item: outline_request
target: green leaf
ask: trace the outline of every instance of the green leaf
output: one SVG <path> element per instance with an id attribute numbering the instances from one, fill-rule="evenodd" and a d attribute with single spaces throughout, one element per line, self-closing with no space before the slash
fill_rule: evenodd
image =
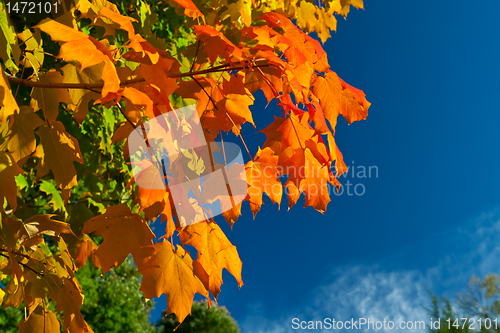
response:
<path id="1" fill-rule="evenodd" d="M 106 209 L 106 207 L 101 203 L 91 198 L 88 198 L 89 203 L 98 208 L 99 213 L 101 214 L 105 213 Z"/>
<path id="2" fill-rule="evenodd" d="M 4 3 L 0 1 L 0 31 L 1 29 L 0 38 L 0 58 L 3 59 L 6 66 L 13 75 L 18 71 L 19 59 L 21 52 L 17 42 L 17 38 L 13 27 L 10 22 Z"/>
<path id="3" fill-rule="evenodd" d="M 60 210 L 65 213 L 67 213 L 64 204 L 64 202 L 60 193 L 56 188 L 51 182 L 42 180 L 40 186 L 40 190 L 51 196 L 49 203 L 52 203 L 55 211 Z"/>
<path id="4" fill-rule="evenodd" d="M 29 187 L 29 185 L 26 179 L 23 175 L 24 174 L 19 174 L 15 179 L 16 183 L 19 188 L 20 189 L 24 189 Z"/>

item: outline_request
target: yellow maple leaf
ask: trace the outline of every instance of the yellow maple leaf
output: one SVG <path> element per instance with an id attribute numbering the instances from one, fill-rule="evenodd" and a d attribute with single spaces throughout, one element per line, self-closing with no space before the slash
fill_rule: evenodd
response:
<path id="1" fill-rule="evenodd" d="M 5 72 L 2 70 L 0 77 L 0 122 L 3 123 L 8 117 L 20 109 L 19 108 L 15 99 L 11 91 L 10 85 L 8 82 Z"/>
<path id="2" fill-rule="evenodd" d="M 10 116 L 10 129 L 7 133 L 5 145 L 15 160 L 18 161 L 34 152 L 36 148 L 36 141 L 34 132 L 36 128 L 40 127 L 44 124 L 43 120 L 35 113 L 34 113 L 32 108 L 27 106 L 21 106 L 20 112 Z"/>
<path id="3" fill-rule="evenodd" d="M 19 327 L 19 333 L 60 333 L 60 324 L 56 316 L 53 312 L 49 310 L 45 310 L 43 306 L 39 305 L 29 316 L 27 319 L 25 319 L 16 325 Z"/>
<path id="4" fill-rule="evenodd" d="M 24 171 L 16 164 L 16 162 L 10 153 L 2 151 L 0 151 L 0 184 L 3 184 L 0 187 L 0 211 L 3 211 L 4 202 L 4 198 L 6 198 L 8 203 L 10 204 L 11 208 L 15 209 L 17 205 L 17 186 L 15 181 L 15 177 Z"/>
<path id="5" fill-rule="evenodd" d="M 57 186 L 61 188 L 62 196 L 66 202 L 69 198 L 69 194 L 72 187 L 77 185 L 77 179 L 76 170 L 73 164 L 74 161 L 83 164 L 83 160 L 78 141 L 65 130 L 64 126 L 61 122 L 57 121 L 51 127 L 43 126 L 36 132 L 40 139 L 40 143 L 36 149 L 35 155 L 40 158 L 37 168 L 37 179 L 48 173 L 49 169 L 53 171 Z"/>

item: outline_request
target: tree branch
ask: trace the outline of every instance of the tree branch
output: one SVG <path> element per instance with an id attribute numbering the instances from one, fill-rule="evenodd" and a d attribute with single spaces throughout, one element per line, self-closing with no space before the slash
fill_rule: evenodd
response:
<path id="1" fill-rule="evenodd" d="M 26 268 L 30 270 L 34 273 L 40 277 L 43 277 L 43 273 L 37 271 L 32 268 L 26 264 L 22 263 L 23 262 L 19 262 L 17 263 Z M 0 255 L 10 260 L 12 259 L 7 255 L 3 253 L 0 253 Z"/>
<path id="2" fill-rule="evenodd" d="M 86 89 L 90 90 L 95 89 L 102 89 L 105 83 L 61 83 L 49 82 L 31 81 L 15 77 L 5 72 L 4 72 L 9 82 L 21 86 L 32 87 L 63 89 Z M 191 77 L 197 75 L 201 75 L 223 71 L 230 71 L 244 69 L 248 67 L 252 67 L 259 68 L 272 66 L 272 64 L 267 63 L 267 60 L 260 59 L 259 62 L 266 62 L 262 64 L 254 64 L 247 62 L 248 66 L 243 65 L 234 67 L 232 67 L 230 63 L 223 64 L 218 66 L 203 70 L 185 73 L 174 74 L 168 77 L 174 78 Z M 145 78 L 137 78 L 120 82 L 120 86 L 122 87 L 139 83 L 144 82 Z"/>

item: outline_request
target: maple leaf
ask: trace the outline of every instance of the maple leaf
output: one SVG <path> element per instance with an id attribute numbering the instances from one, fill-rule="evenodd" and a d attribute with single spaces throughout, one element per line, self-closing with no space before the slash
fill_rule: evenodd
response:
<path id="1" fill-rule="evenodd" d="M 268 102 L 275 98 L 283 88 L 282 86 L 281 71 L 278 67 L 266 67 L 264 68 L 260 68 L 257 70 L 253 70 L 246 74 L 245 79 L 245 87 L 252 93 L 258 90 L 262 90 Z"/>
<path id="2" fill-rule="evenodd" d="M 350 124 L 355 121 L 366 119 L 370 103 L 365 98 L 365 94 L 360 90 L 349 85 L 339 78 L 337 74 L 330 70 L 323 76 L 318 76 L 313 83 L 313 93 L 319 100 L 325 116 L 329 121 L 333 130 L 337 122 L 337 117 L 340 113 Z"/>
<path id="3" fill-rule="evenodd" d="M 277 130 L 277 131 L 281 132 L 281 153 L 289 147 L 296 149 L 304 147 L 304 142 L 309 139 L 314 135 L 314 131 L 311 127 L 308 122 L 309 118 L 309 114 L 307 112 L 303 112 L 299 115 L 292 114 L 287 118 L 286 118 Z"/>
<path id="4" fill-rule="evenodd" d="M 274 116 L 274 121 L 264 129 L 260 131 L 266 135 L 266 140 L 263 145 L 264 148 L 269 147 L 277 154 L 279 154 L 281 150 L 281 142 L 282 132 L 278 130 L 281 126 L 285 120 L 285 118 Z"/>
<path id="5" fill-rule="evenodd" d="M 175 93 L 183 97 L 184 100 L 191 99 L 195 100 L 197 103 L 197 110 L 208 110 L 211 106 L 211 102 L 209 98 L 209 95 L 204 92 L 211 89 L 215 84 L 211 79 L 207 78 L 197 78 L 198 83 L 195 81 L 181 81 L 178 88 Z M 202 114 L 199 114 L 200 118 L 202 118 Z M 203 121 L 201 125 L 205 125 Z"/>
<path id="6" fill-rule="evenodd" d="M 119 13 L 118 7 L 114 4 L 106 0 L 95 0 L 91 1 L 85 0 L 79 0 L 75 8 L 81 12 L 82 17 L 87 18 L 94 20 L 97 16 L 98 11 L 105 7 L 117 13 Z"/>
<path id="7" fill-rule="evenodd" d="M 9 224 L 16 240 L 22 245 L 24 245 L 33 238 L 35 238 L 35 244 L 37 244 L 41 241 L 43 241 L 42 235 L 57 236 L 62 233 L 74 235 L 70 227 L 66 222 L 57 221 L 50 219 L 55 215 L 36 215 L 24 221 L 16 220 L 11 219 Z"/>
<path id="8" fill-rule="evenodd" d="M 29 317 L 20 322 L 17 326 L 19 327 L 19 333 L 56 333 L 60 332 L 60 324 L 56 316 L 53 312 L 49 310 L 45 310 L 42 306 L 38 306 L 34 311 L 30 313 Z"/>
<path id="9" fill-rule="evenodd" d="M 16 73 L 18 69 L 19 62 L 19 58 L 21 51 L 18 45 L 14 28 L 9 17 L 8 12 L 5 7 L 5 3 L 3 1 L 0 5 L 0 57 L 4 62 L 5 66 L 8 68 L 11 73 Z"/>
<path id="10" fill-rule="evenodd" d="M 104 66 L 102 71 L 101 76 L 104 81 L 104 86 L 101 94 L 105 96 L 110 92 L 115 92 L 119 90 L 120 79 L 117 74 L 116 69 L 113 63 L 113 58 L 104 45 L 100 43 L 92 37 L 53 20 L 44 20 L 35 27 L 49 34 L 54 41 L 58 41 L 64 43 L 61 47 L 58 57 L 63 59 L 67 62 L 76 61 L 81 64 L 81 70 L 94 65 L 104 62 Z"/>
<path id="11" fill-rule="evenodd" d="M 179 246 L 174 250 L 173 245 L 166 240 L 140 249 L 133 255 L 139 270 L 143 277 L 140 289 L 144 294 L 147 299 L 158 297 L 162 294 L 167 294 L 167 310 L 166 315 L 174 312 L 179 322 L 182 322 L 187 315 L 191 313 L 191 307 L 194 295 L 198 293 L 208 298 L 208 291 L 198 276 L 194 275 L 193 262 L 189 253 Z"/>
<path id="12" fill-rule="evenodd" d="M 8 82 L 6 75 L 2 70 L 0 77 L 0 122 L 4 122 L 9 116 L 14 114 L 19 108 L 10 88 L 10 84 Z"/>
<path id="13" fill-rule="evenodd" d="M 97 18 L 106 18 L 119 25 L 120 29 L 122 29 L 128 32 L 128 37 L 131 42 L 128 47 L 132 48 L 135 52 L 135 54 L 141 54 L 143 59 L 147 54 L 149 64 L 156 64 L 160 57 L 159 53 L 156 48 L 155 48 L 141 36 L 135 33 L 135 30 L 132 24 L 132 22 L 137 20 L 124 16 L 117 12 L 106 7 L 102 7 L 97 14 Z M 106 31 L 105 35 L 114 35 L 113 32 L 115 31 L 108 32 L 108 28 L 105 24 Z"/>
<path id="14" fill-rule="evenodd" d="M 306 34 L 295 26 L 289 19 L 278 13 L 271 12 L 263 15 L 260 18 L 265 20 L 271 27 L 283 29 L 284 33 L 279 40 L 278 47 L 284 52 L 288 59 L 292 59 L 292 64 L 295 66 L 301 66 L 306 60 L 317 72 L 323 72 L 329 68 L 326 53 L 321 46 L 318 41 Z"/>
<path id="15" fill-rule="evenodd" d="M 315 209 L 322 213 L 326 211 L 326 206 L 331 200 L 328 191 L 328 184 L 330 179 L 329 168 L 320 164 L 309 149 L 294 149 L 291 145 L 281 153 L 278 164 L 285 168 L 290 176 L 285 184 L 288 190 L 289 209 L 295 204 L 303 191 L 305 194 L 305 207 L 311 206 Z"/>
<path id="16" fill-rule="evenodd" d="M 319 8 L 317 11 L 319 19 L 317 20 L 316 25 L 314 29 L 317 33 L 323 43 L 325 43 L 327 39 L 331 37 L 330 30 L 336 31 L 337 21 L 335 17 L 328 11 L 323 8 Z"/>
<path id="17" fill-rule="evenodd" d="M 184 15 L 188 16 L 194 19 L 201 18 L 205 21 L 205 17 L 202 13 L 191 0 L 172 0 L 181 7 L 185 9 L 184 11 Z"/>
<path id="18" fill-rule="evenodd" d="M 6 137 L 6 146 L 9 151 L 15 160 L 18 161 L 34 152 L 36 148 L 36 141 L 34 132 L 36 128 L 40 127 L 44 124 L 43 120 L 29 107 L 25 106 L 21 106 L 19 113 L 16 113 L 10 116 L 9 130 Z"/>
<path id="19" fill-rule="evenodd" d="M 94 233 L 103 236 L 103 242 L 96 251 L 95 254 L 99 259 L 103 272 L 108 272 L 113 266 L 117 267 L 124 261 L 127 255 L 142 247 L 152 244 L 152 240 L 155 236 L 141 216 L 137 214 L 132 214 L 126 205 L 122 204 L 115 206 L 111 206 L 107 208 L 105 213 L 86 221 L 82 233 Z"/>
<path id="20" fill-rule="evenodd" d="M 326 123 L 324 114 L 322 108 L 320 104 L 316 102 L 311 104 L 306 104 L 306 106 L 315 125 L 315 134 L 324 134 L 331 133 L 331 132 Z"/>
<path id="21" fill-rule="evenodd" d="M 250 207 L 255 217 L 263 204 L 262 197 L 265 192 L 273 203 L 278 203 L 278 207 L 280 205 L 282 194 L 282 185 L 279 179 L 280 172 L 277 167 L 278 159 L 278 155 L 274 155 L 274 151 L 270 148 L 266 146 L 263 150 L 259 149 L 253 160 L 246 164 L 247 179 L 249 186 L 248 193 L 249 197 Z"/>
<path id="22" fill-rule="evenodd" d="M 231 207 L 220 214 L 224 217 L 224 218 L 226 222 L 230 225 L 231 229 L 233 225 L 238 219 L 242 214 L 241 212 L 242 202 L 239 203 L 235 205 L 231 205 Z M 230 185 L 227 185 L 227 188 L 230 189 Z M 229 197 L 229 201 L 231 200 Z"/>
<path id="23" fill-rule="evenodd" d="M 40 138 L 40 143 L 37 147 L 35 153 L 40 159 L 37 169 L 37 179 L 48 173 L 49 169 L 53 171 L 57 186 L 61 188 L 63 197 L 66 202 L 69 198 L 69 193 L 72 187 L 77 185 L 76 172 L 73 161 L 83 164 L 83 159 L 79 147 L 78 141 L 67 132 L 61 122 L 55 121 L 50 128 L 45 126 L 38 129 L 37 134 Z"/>
<path id="24" fill-rule="evenodd" d="M 69 331 L 71 333 L 93 333 L 93 331 L 85 321 L 80 311 L 80 308 L 83 303 L 83 297 L 80 286 L 70 279 L 63 279 L 63 289 L 60 290 L 56 297 L 57 304 L 56 311 L 63 311 L 64 313 L 63 327 L 65 332 Z"/>
<path id="25" fill-rule="evenodd" d="M 252 12 L 251 5 L 250 1 L 242 0 L 238 0 L 237 2 L 228 4 L 228 9 L 221 14 L 221 19 L 224 20 L 229 17 L 231 21 L 240 23 L 242 25 L 246 26 L 250 26 L 252 21 L 251 22 L 252 17 L 251 16 Z"/>
<path id="26" fill-rule="evenodd" d="M 335 168 L 336 168 L 337 176 L 339 176 L 348 170 L 346 165 L 343 159 L 343 156 L 335 142 L 333 135 L 329 132 L 327 136 L 328 139 L 330 158 L 331 161 L 336 161 Z"/>
<path id="27" fill-rule="evenodd" d="M 233 126 L 232 130 L 235 134 L 239 134 L 241 129 L 241 125 L 246 122 L 249 122 L 255 126 L 249 106 L 253 104 L 254 98 L 244 86 L 243 81 L 243 77 L 232 76 L 230 80 L 224 82 L 222 90 L 225 98 L 218 103 L 218 108 L 227 112 L 230 121 Z"/>
<path id="28" fill-rule="evenodd" d="M 24 54 L 25 58 L 21 63 L 25 68 L 32 68 L 37 74 L 44 61 L 44 52 L 42 47 L 43 41 L 39 32 L 33 33 L 28 29 L 17 35 L 18 38 L 22 40 L 25 46 L 25 50 Z"/>
<path id="29" fill-rule="evenodd" d="M 95 256 L 95 252 L 98 248 L 94 241 L 86 234 L 81 234 L 77 239 L 73 247 L 73 255 L 72 255 L 76 262 L 76 267 L 80 268 L 84 266 L 88 258 L 90 257 L 92 262 L 94 266 L 100 268 L 99 259 Z"/>
<path id="30" fill-rule="evenodd" d="M 129 100 L 136 110 L 138 106 L 145 106 L 144 114 L 150 118 L 154 118 L 155 116 L 153 109 L 153 102 L 149 96 L 135 88 L 131 87 L 125 87 L 120 93 L 123 97 Z"/>
<path id="31" fill-rule="evenodd" d="M 207 221 L 190 225 L 182 229 L 179 236 L 183 244 L 191 245 L 196 248 L 198 252 L 196 261 L 201 265 L 209 276 L 209 286 L 210 290 L 216 299 L 220 291 L 220 287 L 222 283 L 222 269 L 227 269 L 236 279 L 240 288 L 243 284 L 241 276 L 242 263 L 237 252 L 236 247 L 232 245 L 220 228 L 216 223 Z"/>
<path id="32" fill-rule="evenodd" d="M 208 55 L 212 63 L 216 62 L 218 57 L 221 56 L 229 61 L 239 61 L 244 60 L 243 54 L 240 48 L 233 44 L 224 34 L 209 26 L 204 26 L 194 25 L 194 32 L 200 40 L 204 42 L 204 50 Z"/>
<path id="33" fill-rule="evenodd" d="M 157 184 L 163 184 L 163 175 L 156 166 L 151 163 L 145 163 L 146 166 L 137 176 L 135 181 L 141 184 L 138 190 L 138 200 L 140 207 L 138 212 L 141 212 L 152 206 L 156 203 L 160 202 L 160 208 L 159 212 L 156 216 L 160 213 L 162 214 L 162 220 L 166 220 L 166 232 L 165 237 L 168 238 L 173 235 L 175 229 L 175 225 L 172 214 L 171 199 L 169 192 L 164 188 L 157 189 Z"/>
<path id="34" fill-rule="evenodd" d="M 153 66 L 143 64 L 140 68 L 140 73 L 147 83 L 150 90 L 148 97 L 158 104 L 170 105 L 168 98 L 178 87 L 176 78 L 171 77 L 171 73 L 174 73 L 178 71 L 180 66 L 177 60 L 169 56 L 165 55 L 158 60 L 158 63 Z"/>
<path id="35" fill-rule="evenodd" d="M 121 123 L 120 123 L 119 127 L 116 129 L 113 135 L 112 142 L 113 143 L 121 141 L 127 139 L 132 131 L 134 131 L 134 127 L 128 122 L 126 121 Z"/>
<path id="36" fill-rule="evenodd" d="M 71 104 L 72 102 L 67 89 L 51 89 L 33 88 L 31 95 L 31 99 L 30 106 L 35 110 L 42 110 L 45 118 L 50 122 L 55 121 L 59 113 L 59 104 L 61 103 Z M 63 82 L 63 77 L 57 70 L 52 70 L 38 76 L 40 82 L 52 82 L 59 83 Z"/>
<path id="37" fill-rule="evenodd" d="M 300 6 L 298 13 L 296 22 L 298 27 L 304 28 L 308 32 L 314 31 L 315 26 L 318 20 L 316 16 L 317 10 L 313 3 L 305 1 L 300 1 L 299 8 Z"/>
<path id="38" fill-rule="evenodd" d="M 15 177 L 24 171 L 16 164 L 16 162 L 10 153 L 6 152 L 0 151 L 0 184 L 3 184 L 0 187 L 0 210 L 3 211 L 4 203 L 4 198 L 6 198 L 11 207 L 15 209 L 17 205 L 17 187 Z"/>
<path id="39" fill-rule="evenodd" d="M 97 83 L 102 81 L 101 74 L 105 63 L 101 63 L 83 69 L 79 68 L 73 64 L 68 64 L 61 68 L 64 74 L 61 82 L 68 83 L 79 83 L 84 84 Z M 73 117 L 77 122 L 81 124 L 87 115 L 88 109 L 88 105 L 91 100 L 98 100 L 100 96 L 98 93 L 85 89 L 70 89 L 68 93 L 69 93 L 70 100 L 68 108 L 74 111 Z"/>

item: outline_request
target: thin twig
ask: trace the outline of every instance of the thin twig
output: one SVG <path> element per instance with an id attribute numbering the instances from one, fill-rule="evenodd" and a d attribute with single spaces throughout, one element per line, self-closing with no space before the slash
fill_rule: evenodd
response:
<path id="1" fill-rule="evenodd" d="M 121 113 L 125 118 L 128 122 L 134 129 L 134 131 L 137 127 L 132 121 L 126 114 L 123 109 L 119 103 L 116 104 L 116 105 Z"/>
<path id="2" fill-rule="evenodd" d="M 258 69 L 259 71 L 262 76 L 263 77 L 274 92 L 276 96 L 279 95 L 279 94 L 274 86 L 270 81 L 264 74 L 262 70 L 259 67 Z M 290 120 L 295 133 L 300 146 L 304 152 L 305 148 L 303 146 L 294 123 L 292 118 L 290 116 Z M 282 106 L 278 104 L 283 115 L 286 119 L 286 114 L 284 111 Z"/>
<path id="3" fill-rule="evenodd" d="M 49 82 L 31 81 L 15 77 L 9 74 L 4 72 L 6 75 L 9 82 L 16 84 L 20 86 L 31 87 L 49 88 L 64 89 L 89 89 L 87 90 L 96 89 L 100 89 L 104 87 L 104 83 L 91 83 L 87 84 L 83 83 L 63 83 Z M 142 78 L 137 78 L 130 80 L 124 81 L 120 83 L 120 86 L 125 86 L 137 83 L 143 82 L 146 80 Z"/>
<path id="4" fill-rule="evenodd" d="M 38 272 L 32 268 L 28 266 L 28 265 L 18 261 L 18 265 L 19 264 L 25 268 L 29 269 L 30 270 L 34 273 L 40 277 L 43 277 L 43 274 L 39 272 Z M 0 255 L 10 260 L 12 260 L 9 256 L 3 253 L 0 253 Z"/>
<path id="5" fill-rule="evenodd" d="M 192 65 L 190 69 L 190 73 L 192 73 L 194 68 L 194 66 L 196 62 L 200 46 L 201 42 L 202 41 L 198 40 L 197 47 L 194 59 L 193 58 L 193 62 Z"/>

